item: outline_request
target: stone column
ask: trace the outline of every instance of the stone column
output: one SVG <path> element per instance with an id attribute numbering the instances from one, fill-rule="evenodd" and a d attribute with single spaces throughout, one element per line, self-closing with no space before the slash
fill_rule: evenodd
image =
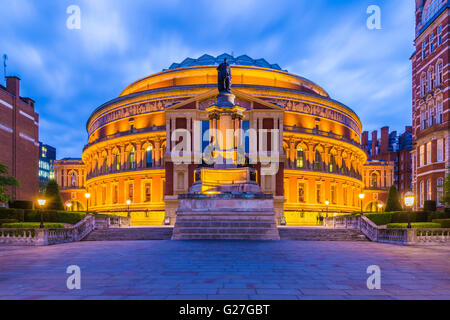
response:
<path id="1" fill-rule="evenodd" d="M 155 143 L 155 149 L 153 153 L 155 158 L 155 165 L 158 167 L 162 166 L 161 165 L 160 160 L 161 162 L 161 142 L 158 138 L 154 143 Z"/>

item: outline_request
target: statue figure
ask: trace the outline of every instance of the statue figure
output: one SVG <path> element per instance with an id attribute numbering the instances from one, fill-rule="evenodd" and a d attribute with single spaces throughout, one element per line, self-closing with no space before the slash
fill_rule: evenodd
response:
<path id="1" fill-rule="evenodd" d="M 231 72 L 231 68 L 228 62 L 227 58 L 225 58 L 223 63 L 220 64 L 217 69 L 218 73 L 218 88 L 220 93 L 231 93 L 231 83 L 232 77 Z"/>

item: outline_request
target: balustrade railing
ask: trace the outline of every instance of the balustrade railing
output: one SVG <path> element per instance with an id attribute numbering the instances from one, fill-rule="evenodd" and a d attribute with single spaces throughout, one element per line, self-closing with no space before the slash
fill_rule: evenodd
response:
<path id="1" fill-rule="evenodd" d="M 72 242 L 80 241 L 86 237 L 95 227 L 95 220 L 93 216 L 89 215 L 77 224 L 70 228 L 60 229 L 0 229 L 0 244 L 16 245 L 21 246 L 38 246 L 58 244 Z"/>
<path id="2" fill-rule="evenodd" d="M 330 217 L 325 219 L 325 227 L 340 229 L 352 229 L 361 231 L 364 235 L 372 241 L 377 242 L 404 245 L 429 245 L 450 244 L 450 229 L 388 229 L 382 228 L 374 224 L 371 220 L 364 216 L 342 216 L 340 217 Z"/>

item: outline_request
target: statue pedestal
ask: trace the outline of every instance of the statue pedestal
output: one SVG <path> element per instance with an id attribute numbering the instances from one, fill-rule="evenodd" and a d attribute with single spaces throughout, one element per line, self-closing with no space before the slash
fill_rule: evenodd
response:
<path id="1" fill-rule="evenodd" d="M 234 95 L 230 93 L 220 93 L 218 97 L 217 98 L 217 103 L 218 107 L 233 108 L 235 105 L 235 95 Z"/>

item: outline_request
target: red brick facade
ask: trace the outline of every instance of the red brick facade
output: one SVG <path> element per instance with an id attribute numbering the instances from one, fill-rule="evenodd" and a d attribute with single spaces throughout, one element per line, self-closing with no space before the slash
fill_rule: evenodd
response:
<path id="1" fill-rule="evenodd" d="M 34 201 L 38 194 L 39 184 L 38 172 L 39 166 L 39 137 L 38 129 L 39 117 L 34 108 L 34 101 L 28 98 L 24 98 L 20 97 L 20 79 L 16 77 L 7 77 L 7 87 L 0 86 L 0 163 L 8 166 L 10 174 L 20 181 L 20 187 L 11 188 L 12 196 L 14 200 L 23 200 Z"/>
<path id="2" fill-rule="evenodd" d="M 450 136 L 449 77 L 449 4 L 448 0 L 443 1 L 431 0 L 424 1 L 416 0 L 416 38 L 415 43 L 416 51 L 411 58 L 413 71 L 413 138 L 414 142 L 413 157 L 413 185 L 417 200 L 417 206 L 421 208 L 426 200 L 436 200 L 439 207 L 444 206 L 438 202 L 442 195 L 442 184 L 449 170 L 450 162 L 449 142 Z"/>

